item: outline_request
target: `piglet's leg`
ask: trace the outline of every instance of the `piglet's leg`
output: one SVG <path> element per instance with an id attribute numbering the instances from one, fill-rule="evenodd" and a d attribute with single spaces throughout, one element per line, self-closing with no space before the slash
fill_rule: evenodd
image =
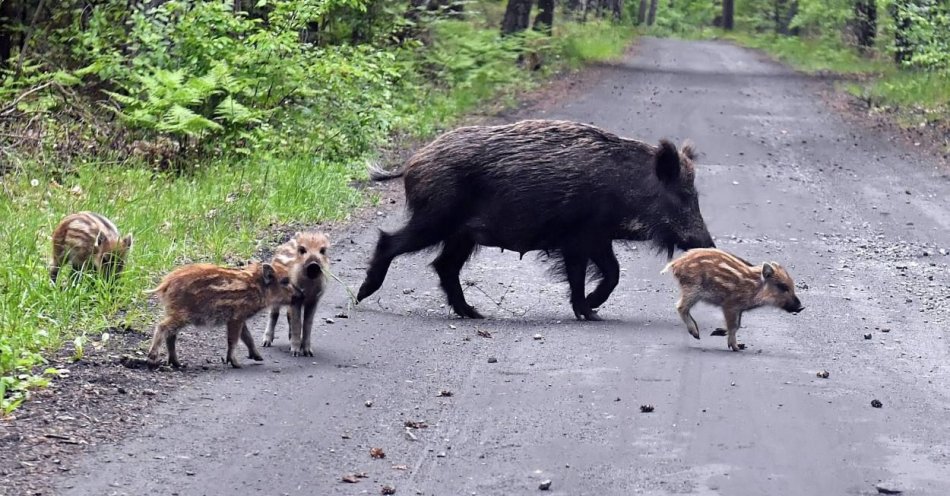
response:
<path id="1" fill-rule="evenodd" d="M 262 347 L 269 347 L 273 344 L 275 328 L 277 324 L 281 307 L 279 306 L 274 306 L 269 309 L 269 317 L 266 329 L 262 339 Z"/>
<path id="2" fill-rule="evenodd" d="M 691 308 L 695 305 L 698 300 L 691 293 L 684 292 L 676 306 L 678 312 L 687 327 L 688 332 L 696 339 L 700 339 L 699 330 L 698 325 L 690 313 Z"/>
<path id="3" fill-rule="evenodd" d="M 244 327 L 244 322 L 240 320 L 232 320 L 227 323 L 227 345 L 226 362 L 230 364 L 235 368 L 241 368 L 241 365 L 237 358 L 235 353 L 238 342 L 241 337 L 242 331 Z"/>
<path id="4" fill-rule="evenodd" d="M 723 312 L 726 325 L 728 347 L 733 351 L 739 351 L 745 347 L 737 342 L 736 334 L 738 329 L 741 316 L 741 312 L 724 308 Z"/>
<path id="5" fill-rule="evenodd" d="M 296 303 L 289 306 L 288 311 L 289 338 L 291 343 L 290 350 L 292 356 L 305 356 L 302 346 L 303 304 Z"/>
<path id="6" fill-rule="evenodd" d="M 241 340 L 245 345 L 248 349 L 248 357 L 256 361 L 263 361 L 263 358 L 257 349 L 252 335 L 247 326 L 245 321 L 242 327 L 241 336 L 240 335 Z"/>

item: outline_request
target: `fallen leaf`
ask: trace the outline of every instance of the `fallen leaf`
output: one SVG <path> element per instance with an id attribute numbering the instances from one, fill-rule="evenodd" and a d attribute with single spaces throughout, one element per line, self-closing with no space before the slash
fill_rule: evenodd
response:
<path id="1" fill-rule="evenodd" d="M 488 331 L 479 329 L 478 331 L 477 329 L 477 335 L 486 338 L 493 338 L 492 334 Z"/>
<path id="2" fill-rule="evenodd" d="M 397 470 L 408 470 L 408 466 L 404 464 L 403 464 L 392 465 L 392 469 Z"/>
<path id="3" fill-rule="evenodd" d="M 429 426 L 423 421 L 418 421 L 406 420 L 404 423 L 405 427 L 411 428 L 414 429 L 419 429 L 426 428 Z"/>
<path id="4" fill-rule="evenodd" d="M 345 474 L 341 477 L 342 482 L 351 483 L 355 483 L 359 482 L 359 479 L 368 477 L 366 473 L 348 473 L 350 474 Z"/>
<path id="5" fill-rule="evenodd" d="M 440 390 L 438 394 L 437 393 L 437 397 L 449 397 L 453 396 L 453 392 L 448 390 Z"/>
<path id="6" fill-rule="evenodd" d="M 394 486 L 388 485 L 383 485 L 381 489 L 381 494 L 386 495 L 392 495 L 396 493 L 396 489 Z"/>
<path id="7" fill-rule="evenodd" d="M 370 450 L 370 456 L 375 459 L 381 459 L 385 458 L 385 454 L 383 450 L 381 448 L 375 447 Z"/>

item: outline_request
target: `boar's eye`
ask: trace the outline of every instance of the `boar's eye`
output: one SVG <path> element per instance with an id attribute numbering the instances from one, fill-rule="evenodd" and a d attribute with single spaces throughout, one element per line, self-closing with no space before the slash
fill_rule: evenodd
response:
<path id="1" fill-rule="evenodd" d="M 288 286 L 290 284 L 290 280 L 289 277 L 284 277 L 280 279 L 280 284 L 284 286 Z"/>
<path id="2" fill-rule="evenodd" d="M 783 292 L 788 292 L 790 288 L 789 287 L 789 286 L 784 283 L 778 283 L 777 286 L 778 289 Z"/>
<path id="3" fill-rule="evenodd" d="M 320 250 L 320 254 L 325 256 L 327 249 L 326 247 L 322 247 Z"/>
<path id="4" fill-rule="evenodd" d="M 307 253 L 307 249 L 305 247 L 301 246 L 298 248 L 298 252 L 300 255 L 304 255 Z"/>

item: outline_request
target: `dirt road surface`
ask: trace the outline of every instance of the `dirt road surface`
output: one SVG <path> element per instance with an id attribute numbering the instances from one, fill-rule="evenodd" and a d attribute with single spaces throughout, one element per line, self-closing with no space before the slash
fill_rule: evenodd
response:
<path id="1" fill-rule="evenodd" d="M 276 347 L 265 349 L 264 364 L 207 373 L 206 379 L 169 395 L 151 415 L 151 426 L 117 446 L 98 449 L 59 488 L 66 495 L 324 495 L 379 494 L 384 483 L 407 495 L 505 495 L 538 493 L 541 481 L 552 480 L 548 495 L 853 495 L 878 494 L 875 486 L 922 495 L 950 495 L 950 255 L 950 181 L 945 171 L 909 148 L 830 111 L 819 97 L 817 84 L 753 53 L 724 43 L 646 39 L 623 61 L 604 70 L 600 81 L 560 102 L 518 117 L 564 118 L 596 124 L 623 135 L 650 140 L 691 138 L 702 153 L 697 178 L 703 212 L 719 246 L 754 261 L 777 260 L 795 276 L 806 311 L 796 317 L 769 309 L 747 314 L 738 338 L 749 347 L 741 353 L 727 351 L 725 338 L 708 336 L 722 317 L 708 306 L 695 312 L 704 337 L 693 341 L 676 315 L 674 281 L 659 272 L 667 261 L 644 246 L 617 246 L 623 271 L 619 287 L 599 313 L 607 322 L 576 322 L 567 300 L 567 285 L 552 279 L 535 259 L 485 248 L 463 271 L 468 301 L 490 317 L 483 321 L 459 320 L 448 311 L 426 254 L 397 259 L 380 293 L 347 312 L 345 292 L 336 284 L 319 310 L 314 358 L 291 358 L 283 329 Z M 359 285 L 379 227 L 392 228 L 401 224 L 403 200 L 397 193 L 385 193 L 375 225 L 360 226 L 335 238 L 334 271 L 353 288 Z M 187 330 L 178 345 L 184 361 L 190 360 Z M 344 474 L 366 472 L 357 483 L 340 482 Z M 429 427 L 407 431 L 406 421 L 424 421 Z M 370 458 L 373 447 L 383 448 L 385 459 Z"/>

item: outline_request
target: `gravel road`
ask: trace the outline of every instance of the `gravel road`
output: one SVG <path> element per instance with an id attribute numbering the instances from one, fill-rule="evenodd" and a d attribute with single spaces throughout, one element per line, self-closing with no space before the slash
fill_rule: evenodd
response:
<path id="1" fill-rule="evenodd" d="M 950 495 L 950 270 L 950 176 L 935 161 L 829 109 L 818 93 L 824 86 L 749 51 L 724 43 L 644 38 L 627 58 L 604 69 L 598 81 L 554 103 L 522 112 L 518 117 L 561 118 L 596 124 L 622 135 L 651 141 L 691 139 L 701 152 L 696 179 L 703 213 L 719 247 L 756 262 L 775 259 L 795 277 L 806 311 L 796 317 L 773 309 L 747 313 L 738 337 L 748 348 L 739 354 L 726 350 L 726 338 L 708 336 L 722 321 L 717 309 L 696 307 L 703 340 L 691 339 L 672 307 L 677 295 L 671 277 L 658 273 L 667 261 L 644 246 L 616 246 L 623 270 L 620 285 L 599 313 L 607 322 L 575 322 L 563 283 L 551 278 L 533 257 L 484 249 L 462 271 L 468 301 L 490 318 L 480 322 L 454 318 L 446 306 L 427 253 L 397 259 L 382 289 L 358 307 L 347 308 L 345 292 L 335 284 L 318 311 L 314 358 L 291 358 L 284 328 L 262 364 L 214 373 L 171 394 L 149 415 L 150 426 L 117 445 L 95 450 L 58 488 L 66 495 L 327 495 L 378 494 L 385 483 L 408 495 L 505 495 L 538 493 L 541 481 L 551 480 L 550 495 L 876 495 L 876 486 L 921 495 Z M 334 271 L 352 288 L 359 286 L 379 228 L 396 228 L 403 220 L 401 188 L 385 189 L 375 222 L 335 234 Z M 192 360 L 185 330 L 178 349 L 184 361 Z M 355 483 L 340 482 L 343 474 L 366 473 Z M 426 422 L 426 428 L 406 429 L 406 421 Z M 375 446 L 385 451 L 383 460 L 369 456 Z M 258 336 L 265 323 L 259 318 L 253 325 Z"/>

